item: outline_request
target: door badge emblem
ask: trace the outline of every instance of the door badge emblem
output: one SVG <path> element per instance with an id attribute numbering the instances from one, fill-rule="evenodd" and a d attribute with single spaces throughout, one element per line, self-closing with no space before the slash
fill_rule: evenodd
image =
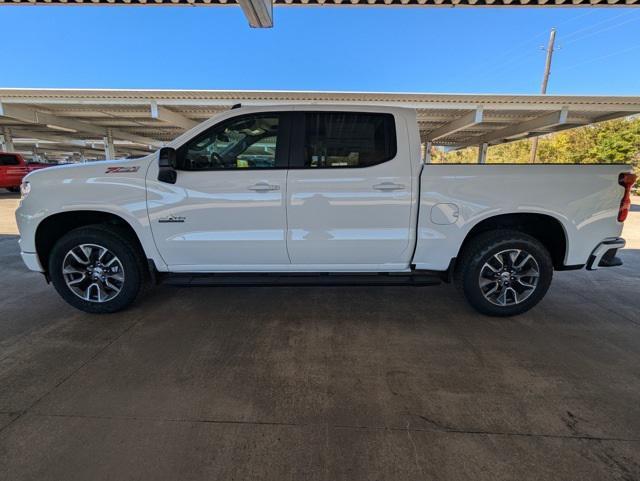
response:
<path id="1" fill-rule="evenodd" d="M 108 167 L 106 171 L 105 172 L 106 174 L 123 173 L 133 173 L 138 171 L 139 170 L 139 166 L 124 167 L 122 166 L 118 166 L 114 167 Z"/>
<path id="2" fill-rule="evenodd" d="M 171 215 L 167 217 L 165 217 L 159 218 L 158 222 L 161 223 L 184 223 L 186 218 L 186 217 Z"/>

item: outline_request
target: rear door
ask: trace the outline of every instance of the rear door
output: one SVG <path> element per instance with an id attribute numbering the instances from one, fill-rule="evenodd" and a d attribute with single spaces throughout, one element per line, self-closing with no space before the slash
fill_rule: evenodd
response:
<path id="1" fill-rule="evenodd" d="M 286 214 L 285 203 L 288 145 L 289 114 L 280 112 L 248 114 L 231 118 L 206 130 L 187 142 L 176 151 L 181 164 L 175 185 L 157 182 L 157 173 L 151 173 L 152 178 L 148 179 L 148 209 L 154 239 L 163 258 L 173 271 L 277 270 L 289 265 L 285 239 L 286 227 Z"/>
<path id="2" fill-rule="evenodd" d="M 406 127 L 401 116 L 388 113 L 317 110 L 297 112 L 293 122 L 294 130 L 287 186 L 287 215 L 288 219 L 287 248 L 294 267 L 315 270 L 395 270 L 407 268 L 411 257 L 412 170 Z"/>

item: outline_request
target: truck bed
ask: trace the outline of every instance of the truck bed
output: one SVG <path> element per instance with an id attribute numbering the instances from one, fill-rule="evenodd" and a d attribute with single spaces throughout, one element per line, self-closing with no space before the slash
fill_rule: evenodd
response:
<path id="1" fill-rule="evenodd" d="M 619 174 L 632 170 L 627 164 L 570 164 L 425 164 L 420 175 L 420 205 L 418 217 L 417 244 L 413 262 L 417 269 L 445 270 L 458 253 L 461 244 L 471 229 L 488 219 L 499 215 L 532 214 L 551 217 L 561 224 L 568 249 L 562 264 L 567 267 L 584 265 L 595 247 L 604 239 L 619 236 L 622 230 L 622 223 L 617 221 L 617 215 L 624 188 L 618 184 Z"/>

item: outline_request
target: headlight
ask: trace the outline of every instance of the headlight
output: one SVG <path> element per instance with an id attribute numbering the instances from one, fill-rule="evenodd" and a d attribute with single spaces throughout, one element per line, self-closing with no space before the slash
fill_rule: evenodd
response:
<path id="1" fill-rule="evenodd" d="M 21 196 L 23 199 L 27 197 L 31 190 L 31 185 L 29 181 L 23 181 L 20 186 Z"/>

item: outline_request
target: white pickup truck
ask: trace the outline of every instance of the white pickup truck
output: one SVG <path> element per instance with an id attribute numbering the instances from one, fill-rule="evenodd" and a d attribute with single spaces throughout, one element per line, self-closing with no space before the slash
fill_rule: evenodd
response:
<path id="1" fill-rule="evenodd" d="M 542 299 L 551 283 L 553 271 L 621 265 L 616 253 L 625 243 L 619 236 L 630 205 L 629 190 L 635 179 L 628 165 L 439 165 L 422 163 L 416 111 L 409 109 L 380 107 L 296 105 L 231 109 L 201 124 L 145 158 L 56 167 L 28 174 L 23 184 L 21 205 L 17 211 L 22 258 L 30 269 L 44 273 L 67 303 L 87 312 L 114 312 L 132 304 L 145 281 L 211 285 L 264 284 L 426 284 L 455 280 L 472 306 L 485 315 L 509 316 L 527 311 Z"/>

